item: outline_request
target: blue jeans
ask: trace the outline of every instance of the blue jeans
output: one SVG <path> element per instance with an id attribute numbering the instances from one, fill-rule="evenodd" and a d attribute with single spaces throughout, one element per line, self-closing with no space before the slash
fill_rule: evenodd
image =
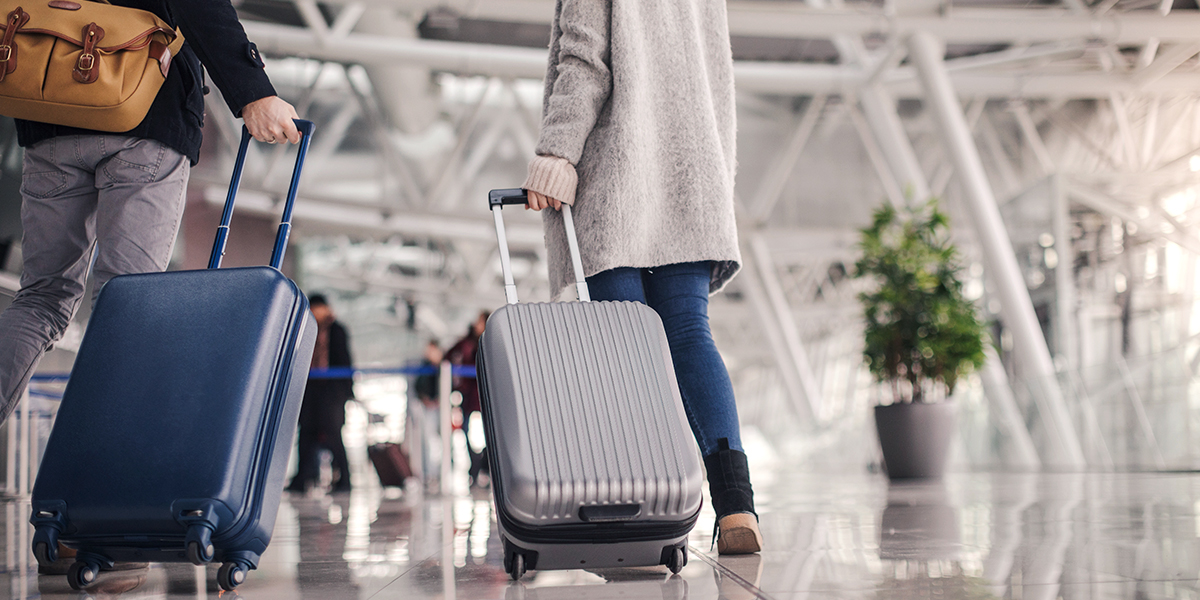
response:
<path id="1" fill-rule="evenodd" d="M 703 455 L 708 456 L 718 451 L 719 439 L 727 438 L 730 448 L 741 451 L 739 424 L 732 385 L 726 368 L 712 338 L 708 318 L 708 297 L 711 268 L 710 262 L 693 262 L 643 269 L 622 267 L 602 272 L 587 278 L 591 299 L 601 301 L 634 301 L 646 304 L 657 312 L 663 321 L 684 406 L 691 427 Z"/>

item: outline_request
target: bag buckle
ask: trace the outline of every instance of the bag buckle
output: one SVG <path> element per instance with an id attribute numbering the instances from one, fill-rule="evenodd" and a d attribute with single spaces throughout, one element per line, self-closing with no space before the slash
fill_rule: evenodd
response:
<path id="1" fill-rule="evenodd" d="M 81 71 L 90 71 L 94 67 L 95 57 L 92 53 L 87 53 L 80 56 L 78 63 L 78 69 Z"/>
<path id="2" fill-rule="evenodd" d="M 10 60 L 12 52 L 12 47 L 9 45 L 0 45 L 0 62 L 6 63 Z"/>

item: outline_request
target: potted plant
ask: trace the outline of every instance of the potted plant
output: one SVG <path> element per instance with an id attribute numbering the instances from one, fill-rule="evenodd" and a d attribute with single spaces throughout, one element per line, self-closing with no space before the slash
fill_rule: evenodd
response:
<path id="1" fill-rule="evenodd" d="M 955 423 L 954 407 L 948 401 L 961 377 L 983 364 L 985 327 L 976 315 L 974 304 L 963 297 L 957 251 L 949 239 L 947 216 L 939 210 L 935 199 L 923 205 L 903 209 L 903 214 L 889 204 L 877 210 L 871 226 L 861 230 L 861 258 L 857 261 L 855 277 L 869 279 L 876 285 L 859 295 L 865 318 L 865 359 L 874 378 L 890 387 L 892 403 L 875 406 L 876 425 L 888 475 L 894 479 L 942 476 Z"/>

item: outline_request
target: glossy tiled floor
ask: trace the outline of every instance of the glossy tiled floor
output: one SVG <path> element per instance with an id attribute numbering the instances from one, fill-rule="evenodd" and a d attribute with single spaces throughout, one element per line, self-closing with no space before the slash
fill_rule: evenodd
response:
<path id="1" fill-rule="evenodd" d="M 516 585 L 506 579 L 487 492 L 450 498 L 400 494 L 364 486 L 349 495 L 289 497 L 282 508 L 271 548 L 238 593 L 248 600 L 289 599 L 422 599 L 590 600 L 608 598 L 627 600 L 740 599 L 810 600 L 871 598 L 1016 599 L 1127 599 L 1200 598 L 1200 474 L 955 474 L 939 484 L 889 486 L 884 478 L 865 474 L 838 475 L 773 472 L 774 481 L 762 480 L 759 493 L 767 549 L 759 556 L 726 558 L 709 551 L 709 527 L 701 526 L 693 533 L 692 562 L 675 578 L 661 568 L 606 571 L 533 572 Z M 153 565 L 146 571 L 104 574 L 90 597 L 189 599 L 217 597 L 214 571 L 185 565 Z M 13 499 L 3 505 L 6 570 L 0 577 L 0 598 L 88 598 L 68 589 L 62 577 L 37 577 L 28 552 L 27 503 Z"/>

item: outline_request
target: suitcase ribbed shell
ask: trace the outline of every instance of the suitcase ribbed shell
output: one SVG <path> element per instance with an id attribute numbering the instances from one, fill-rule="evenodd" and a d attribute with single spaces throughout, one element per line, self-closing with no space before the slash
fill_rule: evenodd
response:
<path id="1" fill-rule="evenodd" d="M 503 491 L 504 510 L 511 518 L 530 526 L 581 523 L 581 507 L 641 505 L 635 521 L 682 521 L 693 516 L 699 508 L 702 476 L 698 453 L 680 397 L 661 319 L 646 305 L 628 302 L 509 304 L 492 314 L 482 339 L 484 406 L 493 427 L 490 439 L 500 464 L 493 471 Z"/>

